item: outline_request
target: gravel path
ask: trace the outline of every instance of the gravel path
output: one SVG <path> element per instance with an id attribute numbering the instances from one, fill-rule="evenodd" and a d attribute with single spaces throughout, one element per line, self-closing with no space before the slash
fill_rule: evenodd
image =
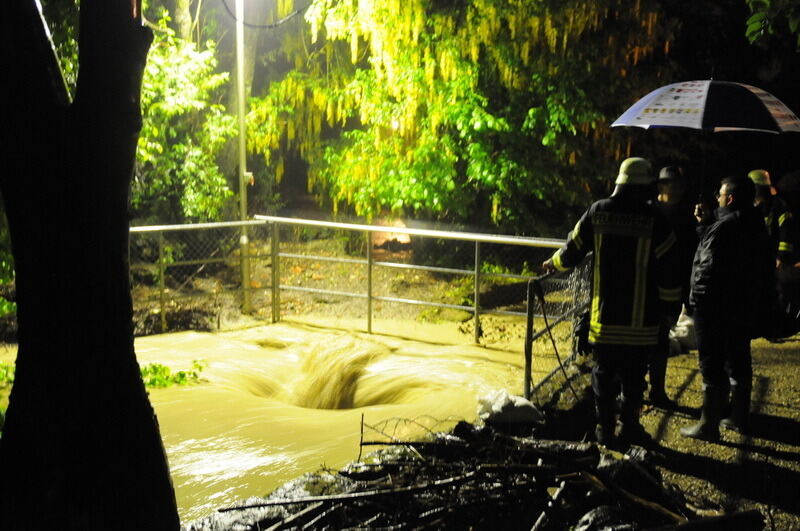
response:
<path id="1" fill-rule="evenodd" d="M 764 514 L 767 529 L 800 530 L 800 336 L 781 343 L 770 343 L 762 339 L 753 342 L 753 361 L 754 375 L 752 405 L 752 433 L 744 436 L 724 429 L 719 444 L 706 443 L 682 437 L 678 430 L 696 421 L 702 401 L 701 380 L 695 351 L 669 359 L 667 392 L 680 405 L 677 411 L 646 409 L 641 420 L 658 445 L 654 450 L 661 458 L 659 463 L 665 479 L 679 487 L 687 497 L 712 510 L 730 511 L 757 508 Z"/>

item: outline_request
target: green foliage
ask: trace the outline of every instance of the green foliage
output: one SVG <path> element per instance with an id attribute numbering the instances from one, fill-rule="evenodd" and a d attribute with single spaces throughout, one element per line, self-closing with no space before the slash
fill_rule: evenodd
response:
<path id="1" fill-rule="evenodd" d="M 16 303 L 9 301 L 2 297 L 0 297 L 0 317 L 11 314 L 16 313 L 17 308 Z"/>
<path id="2" fill-rule="evenodd" d="M 143 79 L 142 96 L 143 126 L 139 137 L 136 168 L 131 190 L 131 202 L 135 216 L 149 222 L 164 223 L 216 220 L 220 218 L 224 205 L 233 195 L 217 162 L 225 141 L 236 133 L 235 119 L 227 113 L 220 103 L 229 74 L 217 72 L 216 46 L 212 40 L 201 50 L 193 43 L 179 39 L 168 26 L 169 18 L 161 5 L 155 5 L 151 11 L 162 13 L 157 24 Z M 43 5 L 68 88 L 74 93 L 78 70 L 78 0 L 44 0 Z"/>
<path id="3" fill-rule="evenodd" d="M 56 53 L 58 57 L 64 80 L 70 93 L 74 95 L 77 82 L 78 70 L 78 16 L 79 0 L 41 0 L 44 15 L 49 27 Z"/>
<path id="4" fill-rule="evenodd" d="M 626 152 L 625 140 L 605 135 L 613 115 L 659 83 L 653 70 L 633 69 L 638 63 L 666 46 L 671 35 L 657 1 L 644 0 L 563 1 L 479 0 L 446 4 L 421 0 L 354 1 L 317 0 L 306 13 L 311 41 L 285 61 L 298 66 L 259 98 L 251 100 L 249 147 L 262 153 L 279 175 L 286 150 L 297 150 L 308 160 L 311 186 L 338 207 L 367 218 L 390 215 L 491 225 L 508 230 L 526 231 L 538 212 L 584 203 L 590 198 L 591 184 L 606 178 Z"/>
<path id="5" fill-rule="evenodd" d="M 218 102 L 228 78 L 228 73 L 216 73 L 215 47 L 213 42 L 206 43 L 206 49 L 199 52 L 193 43 L 179 40 L 167 25 L 168 17 L 162 17 L 149 54 L 144 76 L 142 93 L 143 125 L 138 144 L 136 172 L 131 190 L 131 203 L 138 216 L 165 222 L 202 221 L 219 219 L 226 200 L 233 196 L 216 160 L 226 140 L 235 134 L 235 121 Z"/>
<path id="6" fill-rule="evenodd" d="M 4 362 L 0 362 L 0 389 L 3 389 L 12 386 L 14 382 L 15 372 L 15 365 L 12 363 Z"/>
<path id="7" fill-rule="evenodd" d="M 483 261 L 481 264 L 481 273 L 492 275 L 518 275 L 532 277 L 536 277 L 537 275 L 535 268 L 532 268 L 528 261 L 523 261 L 520 266 L 520 271 L 514 270 L 508 266 L 507 262 L 499 262 Z M 498 279 L 493 279 L 493 282 L 498 283 L 504 282 L 511 283 L 519 282 L 519 279 L 505 279 L 501 281 Z"/>
<path id="8" fill-rule="evenodd" d="M 191 369 L 186 371 L 178 371 L 173 373 L 170 368 L 158 363 L 152 363 L 144 365 L 140 367 L 141 375 L 146 387 L 167 387 L 171 385 L 186 385 L 201 382 L 200 374 L 208 364 L 200 360 L 193 360 Z M 0 362 L 0 389 L 9 387 L 14 384 L 15 370 L 14 363 Z"/>
<path id="9" fill-rule="evenodd" d="M 200 360 L 193 360 L 191 369 L 187 371 L 178 371 L 174 373 L 167 367 L 158 363 L 151 363 L 140 367 L 142 378 L 146 387 L 157 388 L 161 388 L 168 387 L 172 385 L 186 385 L 201 382 L 200 374 L 207 364 Z"/>
<path id="10" fill-rule="evenodd" d="M 14 263 L 13 256 L 11 252 L 11 243 L 9 229 L 7 219 L 4 212 L 0 212 L 0 285 L 8 284 L 14 281 L 15 277 Z M 0 296 L 0 317 L 2 317 L 16 312 L 16 303 L 9 301 Z"/>
<path id="11" fill-rule="evenodd" d="M 800 3 L 795 0 L 746 0 L 752 14 L 746 22 L 746 35 L 751 42 L 758 43 L 765 41 L 768 36 L 775 34 L 788 34 L 796 40 L 796 46 L 800 52 Z"/>
<path id="12" fill-rule="evenodd" d="M 3 404 L 7 404 L 7 396 L 10 389 L 14 382 L 15 372 L 15 365 L 12 363 L 0 362 L 0 400 Z M 5 416 L 5 407 L 0 407 L 0 432 L 1 432 L 4 424 Z"/>

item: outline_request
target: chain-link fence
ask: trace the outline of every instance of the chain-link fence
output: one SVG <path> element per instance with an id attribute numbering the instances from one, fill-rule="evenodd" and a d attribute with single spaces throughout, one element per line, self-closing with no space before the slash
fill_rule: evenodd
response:
<path id="1" fill-rule="evenodd" d="M 217 330 L 241 326 L 244 320 L 260 319 L 273 322 L 295 315 L 363 319 L 363 330 L 372 333 L 376 322 L 387 323 L 391 330 L 399 333 L 404 323 L 419 321 L 455 321 L 466 336 L 484 345 L 511 344 L 526 337 L 527 286 L 539 265 L 564 242 L 558 240 L 525 238 L 402 227 L 382 227 L 263 216 L 258 221 L 131 228 L 130 260 L 137 335 L 180 330 Z M 558 366 L 555 348 L 562 355 L 572 353 L 572 320 L 588 300 L 588 269 L 583 267 L 568 275 L 543 278 L 544 301 L 534 300 L 533 339 L 534 343 L 533 382 L 540 382 Z"/>
<path id="2" fill-rule="evenodd" d="M 251 308 L 270 309 L 270 298 L 264 299 L 264 288 L 271 289 L 270 283 L 262 286 L 259 281 L 251 278 L 247 283 L 243 283 L 243 271 L 257 272 L 270 267 L 269 227 L 262 222 L 233 222 L 188 225 L 135 227 L 131 228 L 129 249 L 132 293 L 134 304 L 135 334 L 142 335 L 181 330 L 216 330 L 229 328 L 239 321 L 242 311 L 249 311 L 245 303 Z M 243 236 L 246 242 L 252 239 L 254 243 L 242 245 Z"/>

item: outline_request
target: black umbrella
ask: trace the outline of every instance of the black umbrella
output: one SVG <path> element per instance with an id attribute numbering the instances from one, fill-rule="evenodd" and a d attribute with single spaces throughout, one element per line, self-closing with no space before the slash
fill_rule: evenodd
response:
<path id="1" fill-rule="evenodd" d="M 732 131 L 752 131 L 772 133 L 800 132 L 800 120 L 786 105 L 769 93 L 757 87 L 740 83 L 709 80 L 699 80 L 676 83 L 658 88 L 639 100 L 612 123 L 612 127 L 625 126 L 641 127 L 647 129 L 653 127 L 683 127 L 713 132 Z"/>
<path id="2" fill-rule="evenodd" d="M 689 128 L 707 132 L 759 132 L 779 134 L 786 132 L 800 132 L 800 120 L 786 105 L 771 94 L 757 87 L 740 83 L 710 80 L 695 80 L 665 85 L 651 92 L 639 100 L 610 125 L 616 127 L 624 126 L 646 128 Z M 699 184 L 702 191 L 705 176 L 705 155 Z"/>

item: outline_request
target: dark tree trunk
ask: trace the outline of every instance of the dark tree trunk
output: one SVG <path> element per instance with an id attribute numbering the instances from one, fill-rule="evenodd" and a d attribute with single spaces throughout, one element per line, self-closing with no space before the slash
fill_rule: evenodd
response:
<path id="1" fill-rule="evenodd" d="M 175 498 L 157 422 L 140 377 L 134 351 L 127 256 L 128 222 L 127 203 L 140 121 L 139 96 L 142 74 L 151 36 L 133 17 L 131 0 L 81 0 L 80 71 L 75 102 L 70 104 L 48 65 L 52 57 L 35 16 L 34 0 L 5 0 L 0 8 L 2 58 L 9 64 L 1 90 L 3 107 L 0 123 L 0 185 L 9 221 L 16 268 L 19 338 L 16 375 L 0 445 L 0 529 L 110 529 L 155 530 L 179 528 Z"/>

